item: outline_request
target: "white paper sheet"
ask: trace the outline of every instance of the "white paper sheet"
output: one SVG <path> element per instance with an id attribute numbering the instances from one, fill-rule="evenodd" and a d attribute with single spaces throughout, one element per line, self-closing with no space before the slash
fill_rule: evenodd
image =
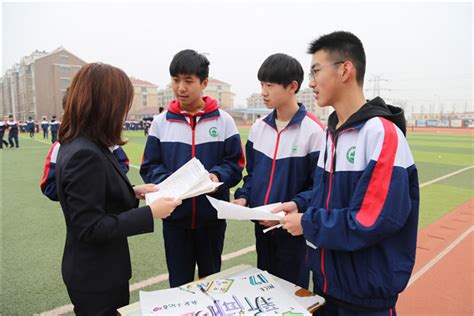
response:
<path id="1" fill-rule="evenodd" d="M 282 204 L 280 202 L 263 206 L 252 208 L 245 207 L 228 202 L 216 199 L 206 195 L 212 206 L 216 209 L 218 214 L 217 217 L 220 219 L 252 220 L 279 220 L 284 216 L 284 212 L 280 212 L 275 214 L 271 213 L 271 210 Z"/>
<path id="2" fill-rule="evenodd" d="M 217 183 L 210 180 L 209 173 L 198 159 L 193 158 L 185 164 L 160 184 L 158 184 L 159 191 L 151 193 L 145 195 L 147 205 L 151 204 L 152 202 L 161 197 L 171 197 L 175 199 L 185 199 L 211 192 L 217 188 L 223 183 Z"/>

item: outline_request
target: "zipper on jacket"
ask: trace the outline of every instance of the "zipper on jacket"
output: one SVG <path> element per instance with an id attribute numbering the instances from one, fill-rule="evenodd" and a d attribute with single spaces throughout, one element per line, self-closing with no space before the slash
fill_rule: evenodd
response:
<path id="1" fill-rule="evenodd" d="M 278 151 L 280 138 L 281 134 L 286 128 L 277 133 L 277 138 L 274 153 L 272 162 L 272 166 L 271 170 L 269 183 L 265 197 L 263 206 L 264 205 L 266 205 L 268 201 L 270 192 L 271 190 L 274 174 L 276 163 L 276 159 Z"/>
<path id="2" fill-rule="evenodd" d="M 356 129 L 354 128 L 349 128 L 338 133 L 337 133 L 335 137 L 332 136 L 331 132 L 329 132 L 332 144 L 331 149 L 330 171 L 329 178 L 329 184 L 327 197 L 326 202 L 326 209 L 329 213 L 330 210 L 329 207 L 330 199 L 332 188 L 332 182 L 333 174 L 335 171 L 336 157 L 335 148 L 336 150 L 337 141 L 339 136 L 344 133 Z M 321 270 L 323 277 L 324 282 L 323 289 L 323 293 L 326 293 L 327 287 L 327 279 L 325 271 L 325 262 L 324 257 L 325 253 L 325 249 L 321 247 Z M 326 171 L 325 170 L 327 146 L 327 137 L 326 140 L 326 147 L 325 152 L 323 178 L 325 182 L 325 178 L 324 176 Z"/>
<path id="3" fill-rule="evenodd" d="M 194 116 L 190 116 L 190 124 L 192 131 L 192 158 L 196 157 L 195 156 L 195 134 L 196 120 L 196 116 L 192 115 Z M 196 199 L 194 196 L 192 199 L 192 227 L 191 227 L 193 230 L 196 229 Z"/>
<path id="4" fill-rule="evenodd" d="M 334 160 L 334 156 L 335 146 L 334 139 L 331 133 L 329 131 L 329 133 L 331 140 L 331 152 L 330 167 L 329 182 L 328 193 L 326 203 L 326 208 L 329 212 L 329 206 L 330 198 L 332 187 L 332 182 L 334 166 L 335 161 Z M 321 270 L 323 278 L 323 293 L 326 293 L 327 287 L 327 279 L 325 271 L 325 262 L 324 258 L 325 254 L 325 249 L 321 247 Z M 327 166 L 323 165 L 324 171 L 325 173 L 325 167 Z M 326 145 L 327 147 L 327 143 L 326 141 Z"/>
<path id="5" fill-rule="evenodd" d="M 196 115 L 187 115 L 190 119 L 189 124 L 191 128 L 192 132 L 192 141 L 191 154 L 193 159 L 196 155 L 196 147 L 195 143 L 196 143 L 195 139 L 196 135 L 196 125 L 198 124 Z M 196 229 L 196 214 L 197 212 L 196 199 L 194 196 L 192 199 L 192 220 L 191 227 L 192 229 Z"/>

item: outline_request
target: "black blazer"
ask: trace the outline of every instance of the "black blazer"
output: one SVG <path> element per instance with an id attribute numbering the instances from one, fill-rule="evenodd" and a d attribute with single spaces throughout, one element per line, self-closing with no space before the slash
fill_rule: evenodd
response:
<path id="1" fill-rule="evenodd" d="M 59 200 L 65 217 L 67 233 L 62 263 L 62 271 L 63 279 L 67 287 L 71 289 L 91 292 L 102 291 L 125 284 L 131 278 L 131 265 L 127 237 L 138 234 L 154 231 L 154 223 L 151 210 L 148 206 L 138 208 L 138 201 L 135 196 L 132 186 L 115 158 L 109 149 L 99 145 L 84 137 L 80 137 L 60 145 L 61 146 L 58 154 L 56 180 Z"/>

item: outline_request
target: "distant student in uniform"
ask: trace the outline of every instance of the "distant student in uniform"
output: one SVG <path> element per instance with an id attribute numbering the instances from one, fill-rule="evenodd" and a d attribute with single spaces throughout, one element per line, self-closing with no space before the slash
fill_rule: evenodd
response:
<path id="1" fill-rule="evenodd" d="M 30 138 L 34 138 L 35 130 L 35 123 L 32 118 L 33 117 L 29 117 L 27 123 L 26 121 L 27 127 L 27 132 L 29 132 L 29 134 Z"/>
<path id="2" fill-rule="evenodd" d="M 23 121 L 19 120 L 21 121 L 19 121 L 20 133 L 26 133 L 27 131 L 27 123 Z"/>
<path id="3" fill-rule="evenodd" d="M 362 42 L 350 32 L 334 32 L 320 37 L 310 44 L 309 52 L 312 56 L 310 72 L 310 85 L 320 107 L 332 106 L 335 110 L 329 117 L 326 137 L 322 147 L 315 176 L 315 183 L 307 205 L 303 206 L 296 201 L 285 203 L 274 211 L 284 210 L 289 214 L 281 220 L 284 229 L 296 236 L 304 235 L 310 247 L 309 257 L 313 274 L 314 291 L 326 298 L 326 303 L 317 314 L 334 316 L 345 315 L 396 316 L 395 305 L 399 295 L 407 285 L 413 268 L 415 259 L 419 203 L 419 191 L 417 170 L 405 136 L 405 117 L 402 109 L 387 104 L 379 97 L 366 101 L 363 87 L 366 59 Z"/>
<path id="4" fill-rule="evenodd" d="M 41 128 L 43 131 L 43 137 L 44 139 L 48 139 L 49 137 L 48 133 L 49 127 L 49 123 L 46 116 L 44 116 L 41 123 Z"/>
<path id="5" fill-rule="evenodd" d="M 16 148 L 19 148 L 19 142 L 18 138 L 19 128 L 19 124 L 15 119 L 14 121 L 13 115 L 9 115 L 9 119 L 7 123 L 8 128 L 9 130 L 8 141 L 10 145 L 10 149 L 14 147 L 14 144 Z"/>
<path id="6" fill-rule="evenodd" d="M 56 120 L 56 116 L 52 116 L 52 119 L 50 123 L 50 126 L 52 138 L 51 139 L 52 143 L 56 142 L 57 138 L 57 134 L 60 126 L 59 122 Z"/>
<path id="7" fill-rule="evenodd" d="M 236 191 L 234 204 L 255 207 L 296 198 L 298 193 L 311 189 L 313 183 L 312 179 L 319 154 L 319 149 L 325 137 L 322 123 L 307 110 L 303 104 L 297 102 L 296 95 L 300 89 L 303 81 L 304 73 L 302 66 L 295 58 L 284 54 L 274 54 L 265 59 L 258 72 L 258 79 L 261 85 L 261 93 L 265 105 L 273 111 L 262 119 L 257 120 L 251 127 L 246 147 L 247 174 L 244 178 L 244 186 Z M 263 230 L 280 223 L 277 221 L 255 221 L 255 230 L 257 257 L 257 267 L 305 288 L 308 288 L 309 278 L 309 267 L 307 261 L 305 239 L 301 236 L 294 237 L 280 227 L 264 234 Z M 299 198 L 301 204 L 305 201 Z"/>
<path id="8" fill-rule="evenodd" d="M 190 49 L 181 51 L 175 55 L 170 65 L 171 85 L 177 99 L 171 102 L 168 110 L 154 117 L 144 152 L 140 173 L 145 182 L 159 184 L 193 157 L 198 158 L 209 172 L 212 181 L 224 183 L 211 196 L 221 200 L 229 201 L 229 190 L 241 180 L 244 160 L 240 138 L 235 122 L 227 112 L 220 110 L 217 101 L 207 96 L 200 96 L 208 84 L 209 62 L 204 55 Z M 195 268 L 197 262 L 200 278 L 220 271 L 226 224 L 225 220 L 219 220 L 215 211 L 205 196 L 201 195 L 184 201 L 171 216 L 163 221 L 163 231 L 170 286 L 176 287 L 194 280 Z"/>

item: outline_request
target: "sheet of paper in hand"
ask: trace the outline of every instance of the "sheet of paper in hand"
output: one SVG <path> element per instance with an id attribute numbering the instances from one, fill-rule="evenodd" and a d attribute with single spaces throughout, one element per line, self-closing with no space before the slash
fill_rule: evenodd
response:
<path id="1" fill-rule="evenodd" d="M 229 202 L 216 199 L 206 195 L 212 206 L 217 210 L 219 220 L 220 219 L 225 219 L 248 220 L 279 220 L 284 216 L 284 212 L 275 213 L 274 215 L 271 211 L 281 204 L 280 202 L 276 203 L 253 208 L 249 208 L 244 206 L 233 204 Z"/>
<path id="2" fill-rule="evenodd" d="M 182 200 L 211 192 L 217 188 L 223 183 L 217 183 L 212 181 L 209 176 L 209 172 L 204 167 L 200 161 L 194 157 L 171 175 L 165 180 L 158 185 L 159 191 L 145 194 L 145 196 L 147 205 L 151 204 L 152 202 L 161 197 L 169 197 Z"/>

